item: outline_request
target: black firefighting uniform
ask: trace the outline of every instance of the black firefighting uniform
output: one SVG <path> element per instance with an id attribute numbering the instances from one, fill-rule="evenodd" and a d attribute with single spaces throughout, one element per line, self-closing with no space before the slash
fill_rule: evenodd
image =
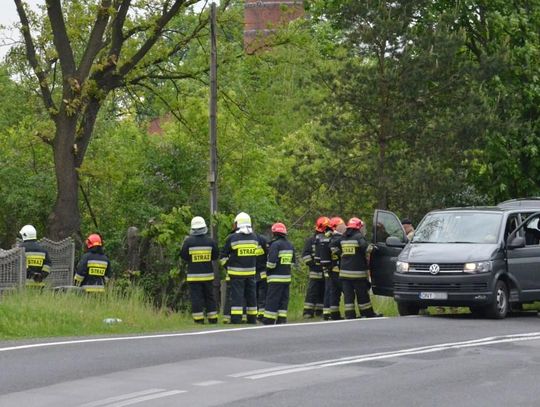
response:
<path id="1" fill-rule="evenodd" d="M 214 272 L 212 264 L 212 260 L 217 260 L 219 254 L 217 245 L 213 239 L 206 235 L 190 235 L 185 239 L 180 252 L 180 256 L 187 264 L 187 276 L 186 280 L 189 286 L 192 305 L 192 316 L 194 321 L 198 323 L 204 323 L 205 311 L 209 323 L 217 323 L 217 304 L 214 297 L 213 288 Z"/>
<path id="2" fill-rule="evenodd" d="M 332 320 L 338 320 L 342 319 L 339 308 L 342 289 L 341 282 L 339 278 L 339 273 L 340 259 L 339 252 L 331 249 L 331 254 L 332 262 L 329 282 L 331 286 L 330 295 L 330 311 Z M 342 234 L 336 231 L 334 231 L 330 239 L 330 248 L 337 245 L 342 238 Z"/>
<path id="3" fill-rule="evenodd" d="M 86 293 L 101 293 L 105 291 L 105 282 L 111 275 L 111 266 L 108 257 L 105 255 L 101 246 L 96 246 L 91 248 L 83 255 L 76 268 L 76 272 L 74 278 L 75 285 L 81 287 Z"/>
<path id="4" fill-rule="evenodd" d="M 320 233 L 317 233 L 306 240 L 302 254 L 302 259 L 309 268 L 309 281 L 305 299 L 303 312 L 304 316 L 312 317 L 314 314 L 321 315 L 323 310 L 324 302 L 324 282 L 323 273 L 320 262 L 320 256 L 316 252 L 317 240 L 321 238 Z"/>
<path id="5" fill-rule="evenodd" d="M 269 245 L 268 241 L 264 236 L 257 234 L 259 242 L 259 246 L 257 250 L 256 271 L 256 283 L 257 305 L 258 310 L 257 317 L 258 319 L 262 319 L 264 315 L 267 292 L 267 272 L 266 267 L 268 252 Z"/>
<path id="6" fill-rule="evenodd" d="M 324 278 L 324 293 L 323 316 L 324 320 L 329 320 L 331 317 L 331 301 L 333 290 L 332 280 L 330 275 L 332 267 L 332 255 L 330 247 L 330 242 L 332 235 L 332 231 L 328 228 L 316 242 L 317 246 L 316 251 L 320 256 L 320 262 Z"/>
<path id="7" fill-rule="evenodd" d="M 268 289 L 266 305 L 263 321 L 264 325 L 286 323 L 289 298 L 289 288 L 291 280 L 291 266 L 294 260 L 294 247 L 285 236 L 277 235 L 270 245 L 267 264 L 267 273 Z"/>
<path id="8" fill-rule="evenodd" d="M 27 271 L 26 280 L 26 286 L 28 287 L 32 286 L 36 287 L 40 287 L 44 286 L 43 280 L 48 276 L 51 270 L 51 260 L 46 249 L 42 247 L 40 243 L 35 240 L 27 240 L 19 244 L 19 246 L 25 248 L 26 266 Z"/>
<path id="9" fill-rule="evenodd" d="M 357 317 L 355 306 L 355 298 L 358 304 L 361 316 L 371 317 L 375 316 L 369 296 L 368 267 L 366 259 L 366 251 L 368 244 L 364 237 L 359 231 L 352 229 L 348 229 L 339 241 L 333 243 L 333 247 L 338 249 L 335 251 L 341 255 L 340 264 L 340 278 L 344 295 L 345 309 L 345 317 L 348 319 L 353 319 Z"/>
<path id="10" fill-rule="evenodd" d="M 259 246 L 258 236 L 253 233 L 242 233 L 238 231 L 228 236 L 220 256 L 221 264 L 226 267 L 228 276 L 230 280 L 231 323 L 241 323 L 244 305 L 246 305 L 247 322 L 255 325 L 257 312 L 255 275 L 256 271 L 257 250 Z"/>

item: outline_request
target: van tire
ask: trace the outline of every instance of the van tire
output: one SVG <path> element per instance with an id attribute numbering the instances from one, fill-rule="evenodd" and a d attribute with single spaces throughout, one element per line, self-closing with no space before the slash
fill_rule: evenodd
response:
<path id="1" fill-rule="evenodd" d="M 418 315 L 420 310 L 420 306 L 414 303 L 406 302 L 397 302 L 397 306 L 400 317 L 401 316 Z"/>
<path id="2" fill-rule="evenodd" d="M 504 319 L 507 315 L 509 311 L 510 307 L 509 297 L 508 293 L 508 289 L 506 285 L 503 281 L 499 280 L 495 283 L 494 297 L 494 301 L 485 308 L 485 313 L 488 318 L 497 319 Z"/>

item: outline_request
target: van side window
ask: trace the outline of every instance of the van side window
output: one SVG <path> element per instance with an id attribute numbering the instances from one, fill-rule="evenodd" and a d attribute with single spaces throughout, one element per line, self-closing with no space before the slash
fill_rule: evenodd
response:
<path id="1" fill-rule="evenodd" d="M 504 239 L 506 241 L 508 237 L 513 230 L 515 230 L 519 223 L 519 219 L 517 214 L 513 214 L 508 217 L 505 230 Z"/>
<path id="2" fill-rule="evenodd" d="M 533 246 L 539 245 L 540 241 L 540 226 L 539 217 L 535 216 L 534 218 L 530 219 L 524 227 L 525 237 L 525 242 L 527 246 Z M 523 220 L 527 218 L 526 214 L 522 214 Z"/>

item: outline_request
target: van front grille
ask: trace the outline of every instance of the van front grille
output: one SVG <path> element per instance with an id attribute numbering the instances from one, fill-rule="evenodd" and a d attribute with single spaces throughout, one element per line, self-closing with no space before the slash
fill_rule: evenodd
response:
<path id="1" fill-rule="evenodd" d="M 404 282 L 394 282 L 394 291 L 405 292 L 441 291 L 446 292 L 484 292 L 488 290 L 488 283 L 426 283 Z"/>

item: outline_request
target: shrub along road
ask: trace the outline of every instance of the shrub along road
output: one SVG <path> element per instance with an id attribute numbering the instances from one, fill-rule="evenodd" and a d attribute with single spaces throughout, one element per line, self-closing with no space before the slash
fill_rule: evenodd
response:
<path id="1" fill-rule="evenodd" d="M 281 405 L 399 405 L 451 406 L 460 405 L 534 405 L 540 396 L 535 377 L 540 363 L 540 321 L 532 314 L 524 314 L 499 321 L 473 319 L 467 314 L 452 316 L 392 318 L 300 324 L 271 327 L 246 327 L 198 332 L 122 337 L 62 339 L 56 342 L 0 342 L 0 405 L 7 407 L 24 405 L 51 406 L 119 407 L 133 405 L 157 406 L 198 405 L 270 406 Z"/>

